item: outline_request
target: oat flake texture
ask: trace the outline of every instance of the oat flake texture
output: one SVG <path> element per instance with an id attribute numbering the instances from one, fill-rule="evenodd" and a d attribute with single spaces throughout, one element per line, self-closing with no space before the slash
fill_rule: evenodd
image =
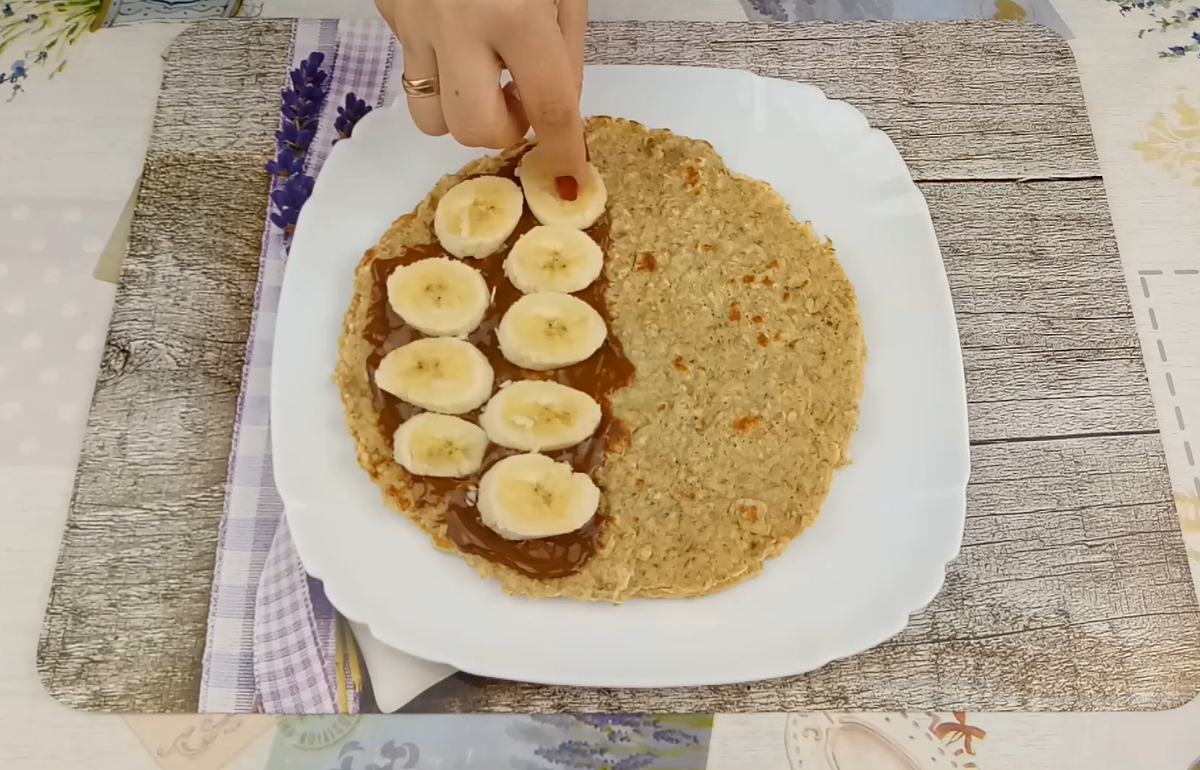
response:
<path id="1" fill-rule="evenodd" d="M 601 549 L 577 574 L 550 580 L 536 580 L 472 554 L 459 554 L 484 577 L 498 579 L 506 593 L 617 602 L 633 597 L 695 597 L 718 591 L 753 576 L 817 519 L 836 469 L 848 462 L 847 447 L 857 424 L 865 351 L 855 294 L 830 245 L 792 217 L 788 206 L 768 184 L 731 173 L 709 144 L 623 120 L 600 117 L 587 121 L 587 145 L 608 187 L 612 237 L 606 268 L 612 329 L 637 369 L 634 383 L 612 395 L 613 412 L 631 429 L 628 446 L 608 454 L 597 475 L 609 516 Z M 441 195 L 467 176 L 496 171 L 515 151 L 479 160 L 440 181 L 414 212 L 400 217 L 357 267 L 354 294 L 344 320 L 336 377 L 360 464 L 382 490 L 385 501 L 427 532 L 438 549 L 454 551 L 439 507 L 412 503 L 422 497 L 421 483 L 393 461 L 389 438 L 381 434 L 367 376 L 368 344 L 363 337 L 372 298 L 372 261 L 400 256 L 407 247 L 431 243 L 434 210 Z"/>

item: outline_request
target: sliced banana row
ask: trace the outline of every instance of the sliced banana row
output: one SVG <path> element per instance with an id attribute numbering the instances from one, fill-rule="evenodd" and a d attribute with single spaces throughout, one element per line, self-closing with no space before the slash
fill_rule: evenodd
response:
<path id="1" fill-rule="evenodd" d="M 480 482 L 477 506 L 483 523 L 506 539 L 521 540 L 550 537 L 579 529 L 593 517 L 599 508 L 599 489 L 587 474 L 576 472 L 566 463 L 557 462 L 544 455 L 531 453 L 512 456 L 499 461 L 486 472 Z"/>
<path id="2" fill-rule="evenodd" d="M 543 371 L 568 366 L 587 359 L 602 345 L 607 335 L 607 329 L 603 319 L 592 306 L 572 295 L 553 292 L 541 292 L 522 296 L 504 314 L 497 330 L 497 337 L 502 353 L 507 360 L 520 367 L 532 370 Z"/>
<path id="3" fill-rule="evenodd" d="M 404 422 L 394 435 L 395 461 L 414 475 L 463 478 L 481 469 L 489 442 L 527 452 L 498 461 L 481 477 L 477 506 L 484 524 L 509 540 L 550 537 L 573 531 L 585 525 L 599 509 L 599 490 L 589 476 L 539 453 L 573 447 L 593 434 L 601 419 L 601 406 L 588 394 L 556 383 L 530 380 L 508 384 L 491 398 L 494 373 L 484 354 L 461 337 L 478 328 L 492 300 L 483 276 L 469 265 L 446 258 L 429 258 L 398 269 L 386 281 L 390 306 L 407 324 L 429 336 L 400 347 L 383 358 L 374 374 L 379 388 L 427 411 Z M 502 319 L 496 334 L 504 357 L 518 366 L 541 371 L 568 366 L 587 359 L 603 344 L 608 332 L 599 312 L 571 294 L 589 286 L 603 272 L 603 250 L 583 232 L 602 215 L 608 198 L 604 183 L 594 165 L 580 182 L 575 201 L 562 200 L 536 146 L 523 156 L 518 172 L 522 188 L 502 177 L 484 176 L 463 181 L 443 195 L 434 214 L 434 230 L 444 249 L 455 257 L 481 259 L 497 252 L 514 232 L 526 203 L 541 224 L 521 237 L 504 260 L 505 276 L 525 295 L 511 306 Z M 471 412 L 487 402 L 478 426 L 453 415 Z"/>
<path id="4" fill-rule="evenodd" d="M 409 325 L 430 336 L 456 336 L 465 335 L 475 330 L 483 319 L 490 304 L 490 291 L 482 274 L 477 270 L 460 261 L 444 257 L 424 259 L 393 271 L 387 280 L 388 300 L 393 310 Z"/>

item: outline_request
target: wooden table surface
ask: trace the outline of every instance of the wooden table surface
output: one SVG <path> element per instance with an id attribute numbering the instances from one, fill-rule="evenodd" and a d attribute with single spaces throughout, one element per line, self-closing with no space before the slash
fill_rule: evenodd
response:
<path id="1" fill-rule="evenodd" d="M 1141 710 L 1180 706 L 1200 692 L 1200 617 L 1174 509 L 1159 434 L 1072 55 L 1062 39 L 1035 26 L 994 24 L 837 23 L 788 26 L 616 23 L 591 28 L 589 62 L 722 66 L 809 82 L 855 105 L 895 141 L 928 200 L 950 278 L 964 354 L 972 435 L 972 469 L 963 553 L 950 567 L 944 591 L 895 640 L 805 676 L 737 686 L 661 691 L 569 689 L 457 677 L 412 704 L 424 710 L 739 711 L 828 709 Z M 195 710 L 215 547 L 268 185 L 260 164 L 271 154 L 290 23 L 257 21 L 198 25 L 181 37 L 169 55 L 123 282 L 117 300 L 38 656 L 39 669 L 52 694 L 72 706 L 96 710 L 181 711 Z"/>

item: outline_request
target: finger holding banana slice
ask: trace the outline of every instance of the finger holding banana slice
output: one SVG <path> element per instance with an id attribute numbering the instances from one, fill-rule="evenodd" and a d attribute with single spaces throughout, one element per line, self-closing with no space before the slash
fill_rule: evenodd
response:
<path id="1" fill-rule="evenodd" d="M 607 202 L 607 191 L 604 181 L 597 168 L 589 162 L 586 167 L 586 175 L 576 179 L 574 197 L 564 197 L 542 146 L 536 145 L 522 156 L 517 172 L 530 210 L 542 225 L 558 225 L 583 230 L 593 225 L 604 212 Z"/>
<path id="2" fill-rule="evenodd" d="M 591 305 L 569 294 L 553 292 L 540 292 L 525 295 L 512 304 L 502 318 L 497 331 L 497 339 L 503 355 L 510 362 L 525 369 L 543 371 L 572 365 L 588 358 L 600 348 L 607 336 L 607 328 L 602 317 Z"/>
<path id="3" fill-rule="evenodd" d="M 600 494 L 598 488 L 587 474 L 576 472 L 568 465 L 539 454 L 522 454 L 508 457 L 496 463 L 482 477 L 479 487 L 477 506 L 483 523 L 502 537 L 511 540 L 523 540 L 550 537 L 574 531 L 588 523 L 598 510 Z"/>

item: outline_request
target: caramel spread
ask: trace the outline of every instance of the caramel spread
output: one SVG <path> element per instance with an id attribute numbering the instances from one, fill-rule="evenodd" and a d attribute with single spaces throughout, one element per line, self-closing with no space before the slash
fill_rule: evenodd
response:
<path id="1" fill-rule="evenodd" d="M 555 460 L 568 462 L 575 470 L 594 476 L 607 451 L 619 451 L 627 440 L 627 428 L 613 417 L 609 395 L 634 381 L 634 367 L 613 335 L 606 295 L 608 283 L 604 273 L 587 288 L 574 294 L 599 312 L 610 332 L 604 344 L 589 358 L 573 366 L 542 372 L 520 368 L 503 358 L 495 332 L 505 312 L 522 295 L 507 278 L 502 265 L 513 244 L 538 223 L 526 207 L 515 230 L 499 251 L 481 260 L 462 260 L 481 272 L 494 297 L 479 327 L 467 337 L 488 359 L 495 373 L 494 388 L 521 379 L 549 379 L 589 394 L 601 405 L 602 418 L 593 436 L 570 448 L 547 454 Z M 476 554 L 534 578 L 547 579 L 574 574 L 597 552 L 607 516 L 603 502 L 597 515 L 579 530 L 550 538 L 516 541 L 506 540 L 484 525 L 468 493 L 477 488 L 481 477 L 495 462 L 519 452 L 490 444 L 480 471 L 464 479 L 421 477 L 425 496 L 416 502 L 432 506 L 444 503 L 449 537 L 461 551 Z M 391 445 L 396 428 L 422 410 L 378 388 L 374 373 L 384 355 L 425 335 L 404 323 L 391 307 L 387 295 L 387 278 L 397 268 L 426 258 L 450 256 L 437 241 L 409 249 L 400 257 L 373 261 L 371 307 L 364 337 L 373 350 L 366 363 L 381 433 Z M 601 247 L 606 263 L 609 258 L 609 222 L 607 213 L 586 232 Z M 520 158 L 511 159 L 496 175 L 513 179 Z M 462 417 L 477 422 L 478 410 Z"/>

